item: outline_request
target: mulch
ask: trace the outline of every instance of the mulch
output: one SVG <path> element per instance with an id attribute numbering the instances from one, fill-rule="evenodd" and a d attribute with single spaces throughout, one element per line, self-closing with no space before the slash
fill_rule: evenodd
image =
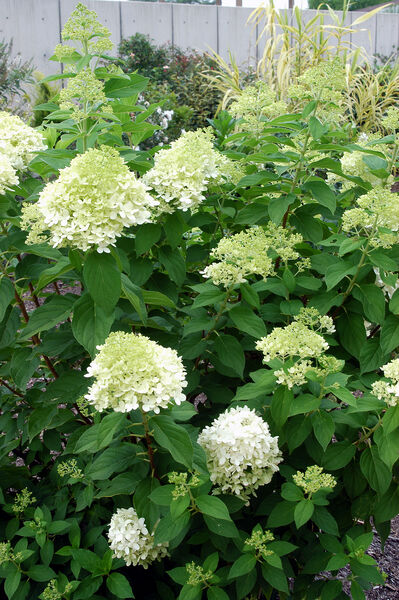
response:
<path id="1" fill-rule="evenodd" d="M 368 552 L 378 563 L 380 568 L 387 576 L 386 581 L 384 586 L 374 586 L 366 595 L 367 600 L 399 600 L 399 516 L 392 521 L 391 529 L 391 533 L 386 542 L 383 550 L 381 550 L 380 539 L 376 536 Z"/>

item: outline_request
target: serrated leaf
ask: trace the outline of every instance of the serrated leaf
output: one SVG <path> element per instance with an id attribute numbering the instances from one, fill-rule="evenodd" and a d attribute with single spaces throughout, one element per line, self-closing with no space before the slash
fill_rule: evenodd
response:
<path id="1" fill-rule="evenodd" d="M 109 314 L 114 308 L 119 299 L 121 290 L 121 274 L 112 255 L 105 253 L 91 252 L 86 258 L 83 270 L 84 279 L 89 293 L 95 304 L 103 309 L 105 313 Z"/>

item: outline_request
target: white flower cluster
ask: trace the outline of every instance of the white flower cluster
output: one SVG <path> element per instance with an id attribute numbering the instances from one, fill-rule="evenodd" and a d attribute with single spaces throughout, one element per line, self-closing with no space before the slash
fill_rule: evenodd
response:
<path id="1" fill-rule="evenodd" d="M 360 150 L 356 150 L 352 152 L 344 152 L 340 160 L 342 172 L 346 175 L 356 176 L 361 178 L 365 181 L 370 183 L 373 187 L 381 185 L 381 178 L 372 174 L 364 159 L 368 154 Z M 387 160 L 389 163 L 388 152 L 389 147 L 385 144 L 379 144 L 374 149 L 373 144 L 374 139 L 378 139 L 380 135 L 373 135 L 362 133 L 355 144 L 366 150 L 368 149 L 377 150 L 385 154 Z M 338 182 L 342 183 L 342 190 L 352 189 L 356 184 L 340 176 L 333 173 L 328 173 L 328 181 L 332 183 Z M 395 180 L 391 174 L 386 182 L 390 185 Z"/>
<path id="2" fill-rule="evenodd" d="M 372 391 L 380 400 L 384 400 L 388 406 L 396 406 L 399 402 L 399 358 L 397 358 L 388 363 L 381 368 L 384 374 L 390 381 L 380 380 L 372 384 Z"/>
<path id="3" fill-rule="evenodd" d="M 17 176 L 16 172 L 7 156 L 0 153 L 0 195 L 4 194 L 10 187 L 18 184 L 19 180 Z"/>
<path id="4" fill-rule="evenodd" d="M 114 557 L 121 558 L 125 561 L 127 566 L 133 565 L 135 566 L 140 565 L 147 569 L 150 564 L 168 555 L 167 543 L 158 544 L 154 546 L 154 535 L 150 534 L 146 526 L 144 518 L 139 518 L 133 507 L 126 509 L 118 509 L 116 513 L 112 516 L 108 533 L 110 547 L 113 552 Z"/>
<path id="5" fill-rule="evenodd" d="M 295 250 L 295 246 L 303 241 L 301 234 L 293 234 L 282 227 L 270 222 L 266 229 L 259 227 L 254 227 L 229 237 L 224 237 L 212 251 L 211 256 L 219 261 L 207 266 L 202 273 L 204 277 L 211 278 L 215 285 L 223 284 L 225 287 L 246 282 L 249 275 L 259 275 L 264 279 L 275 274 L 274 267 L 275 260 L 278 255 L 285 264 L 290 260 L 299 259 L 299 253 Z"/>
<path id="6" fill-rule="evenodd" d="M 242 176 L 241 171 L 228 159 L 214 148 L 212 141 L 213 135 L 209 130 L 198 130 L 184 133 L 179 139 L 171 143 L 170 149 L 162 149 L 155 155 L 153 168 L 146 173 L 143 178 L 144 183 L 154 190 L 159 201 L 158 213 L 166 212 L 171 213 L 178 209 L 185 211 L 189 209 L 195 210 L 204 199 L 204 193 L 210 184 L 222 182 L 224 176 L 236 183 Z"/>
<path id="7" fill-rule="evenodd" d="M 274 473 L 278 471 L 278 465 L 282 460 L 282 456 L 278 446 L 278 437 L 272 437 L 267 423 L 246 405 L 226 410 L 209 426 L 205 427 L 198 437 L 198 442 L 205 450 L 211 480 L 217 487 L 217 491 L 234 494 L 247 501 L 250 495 L 255 494 L 256 489 L 270 482 Z"/>
<path id="8" fill-rule="evenodd" d="M 373 269 L 376 276 L 375 284 L 382 289 L 383 293 L 390 299 L 391 299 L 396 290 L 399 288 L 399 279 L 396 279 L 395 285 L 389 285 L 383 281 L 380 274 L 380 270 L 376 267 L 373 268 Z"/>
<path id="9" fill-rule="evenodd" d="M 265 363 L 277 358 L 284 363 L 289 359 L 288 364 L 275 371 L 277 383 L 285 385 L 291 388 L 295 385 L 301 385 L 306 383 L 306 373 L 311 370 L 317 375 L 321 377 L 341 370 L 344 363 L 331 356 L 323 356 L 330 346 L 318 332 L 334 333 L 335 328 L 331 317 L 321 315 L 315 308 L 310 307 L 302 309 L 293 322 L 285 327 L 275 327 L 270 334 L 257 342 L 256 348 L 263 352 Z M 292 359 L 296 360 L 292 365 Z"/>
<path id="10" fill-rule="evenodd" d="M 36 243 L 44 240 L 43 232 L 49 232 L 49 241 L 55 247 L 74 247 L 85 251 L 95 245 L 98 252 L 110 252 L 109 248 L 121 234 L 124 227 L 150 222 L 152 209 L 157 203 L 147 192 L 147 188 L 128 168 L 116 150 L 104 146 L 99 149 L 91 149 L 73 159 L 68 167 L 62 169 L 57 180 L 46 185 L 35 204 L 23 206 L 21 227 L 29 231 L 27 243 Z"/>
<path id="11" fill-rule="evenodd" d="M 18 184 L 17 171 L 25 169 L 34 156 L 35 153 L 45 149 L 43 138 L 41 133 L 27 125 L 17 116 L 12 115 L 4 111 L 0 111 L 0 194 L 4 194 L 7 189 L 14 185 Z"/>
<path id="12" fill-rule="evenodd" d="M 185 378 L 185 370 L 181 359 L 175 350 L 163 347 L 141 334 L 127 333 L 118 331 L 110 334 L 103 345 L 98 347 L 99 352 L 88 368 L 87 377 L 94 377 L 95 381 L 84 398 L 100 412 L 110 409 L 120 412 L 128 412 L 139 408 L 146 412 L 152 411 L 158 414 L 161 408 L 167 408 L 170 403 L 174 402 L 179 404 L 186 399 L 181 389 L 187 385 Z"/>

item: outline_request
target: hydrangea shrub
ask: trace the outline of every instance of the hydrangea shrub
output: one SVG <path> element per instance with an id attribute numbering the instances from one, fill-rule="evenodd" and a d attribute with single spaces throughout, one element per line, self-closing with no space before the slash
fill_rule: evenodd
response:
<path id="1" fill-rule="evenodd" d="M 399 118 L 391 110 L 385 117 L 386 137 L 359 140 L 346 119 L 341 93 L 346 70 L 336 62 L 306 74 L 293 92 L 305 106 L 292 114 L 257 110 L 249 89 L 246 102 L 212 120 L 213 128 L 185 134 L 168 148 L 144 152 L 136 149 L 155 129 L 147 120 L 156 107 L 139 104 L 147 78 L 97 65 L 110 47 L 109 34 L 92 12 L 79 3 L 65 27 L 64 38 L 75 44 L 58 46 L 53 59 L 63 61 L 67 85 L 46 111 L 51 111 L 40 131 L 5 113 L 0 113 L 0 163 L 1 275 L 0 283 L 1 509 L 0 575 L 7 600 L 112 600 L 118 598 L 200 600 L 286 599 L 305 600 L 363 599 L 370 586 L 383 585 L 385 577 L 367 551 L 377 531 L 383 543 L 398 512 L 399 376 L 398 201 L 396 187 Z M 274 101 L 262 90 L 269 107 Z"/>

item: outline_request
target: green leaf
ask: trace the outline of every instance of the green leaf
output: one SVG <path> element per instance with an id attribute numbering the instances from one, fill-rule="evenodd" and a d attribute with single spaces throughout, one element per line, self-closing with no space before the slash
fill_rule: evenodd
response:
<path id="1" fill-rule="evenodd" d="M 15 593 L 19 586 L 21 579 L 21 571 L 17 570 L 13 565 L 14 569 L 12 570 L 10 574 L 7 574 L 4 584 L 4 590 L 8 598 L 11 599 Z"/>
<path id="2" fill-rule="evenodd" d="M 294 202 L 296 198 L 292 193 L 287 195 L 278 197 L 279 198 L 272 198 L 269 203 L 268 207 L 268 211 L 270 218 L 276 225 L 280 224 L 286 212 L 290 205 Z"/>
<path id="3" fill-rule="evenodd" d="M 382 350 L 385 354 L 389 353 L 396 349 L 399 345 L 399 317 L 393 315 L 389 315 L 385 321 L 381 329 L 380 342 Z"/>
<path id="4" fill-rule="evenodd" d="M 74 306 L 74 312 L 72 322 L 72 330 L 76 339 L 89 353 L 92 357 L 96 354 L 97 346 L 103 344 L 110 331 L 114 318 L 114 312 L 107 313 L 99 306 L 94 303 L 90 295 L 87 293 L 77 300 Z"/>
<path id="5" fill-rule="evenodd" d="M 338 536 L 339 532 L 337 522 L 324 506 L 315 506 L 315 510 L 312 519 L 315 524 L 323 531 L 332 535 Z"/>
<path id="6" fill-rule="evenodd" d="M 281 428 L 286 421 L 290 413 L 291 407 L 294 397 L 293 391 L 286 386 L 280 386 L 274 391 L 271 407 L 271 412 L 273 419 L 278 427 Z"/>
<path id="7" fill-rule="evenodd" d="M 56 578 L 56 574 L 53 569 L 47 566 L 43 565 L 33 565 L 27 572 L 28 577 L 29 577 L 35 581 L 40 582 L 46 582 L 54 578 Z"/>
<path id="8" fill-rule="evenodd" d="M 215 341 L 215 349 L 219 359 L 223 365 L 229 367 L 238 374 L 240 378 L 242 378 L 245 365 L 245 356 L 241 345 L 237 339 L 231 335 L 219 334 Z"/>
<path id="9" fill-rule="evenodd" d="M 91 426 L 84 431 L 77 441 L 74 450 L 75 453 L 89 452 L 94 453 L 104 448 L 110 444 L 116 432 L 120 432 L 123 424 L 126 418 L 123 414 L 115 412 L 102 418 L 100 423 Z"/>
<path id="10" fill-rule="evenodd" d="M 0 281 L 0 322 L 2 321 L 5 315 L 7 308 L 12 300 L 14 299 L 14 288 L 12 283 L 9 278 L 4 276 Z"/>
<path id="11" fill-rule="evenodd" d="M 175 423 L 171 417 L 164 415 L 156 415 L 150 418 L 150 423 L 153 430 L 154 439 L 160 446 L 168 451 L 176 461 L 190 468 L 192 467 L 193 453 L 194 452 L 191 440 L 187 432 L 182 426 Z"/>
<path id="12" fill-rule="evenodd" d="M 177 518 L 173 517 L 169 514 L 165 517 L 160 520 L 156 527 L 154 537 L 155 537 L 154 542 L 156 544 L 160 543 L 169 542 L 178 536 L 188 525 L 190 521 L 190 515 L 189 511 L 185 511 L 179 516 Z"/>
<path id="13" fill-rule="evenodd" d="M 200 600 L 202 597 L 202 592 L 201 587 L 199 584 L 194 586 L 192 585 L 186 584 L 182 588 L 178 597 L 177 600 Z"/>
<path id="14" fill-rule="evenodd" d="M 336 322 L 336 327 L 342 346 L 353 356 L 357 358 L 359 357 L 363 346 L 366 342 L 366 332 L 363 317 L 358 314 L 352 313 L 350 314 L 342 314 Z"/>
<path id="15" fill-rule="evenodd" d="M 114 308 L 119 299 L 121 290 L 121 275 L 114 258 L 111 254 L 92 252 L 86 258 L 83 270 L 84 279 L 89 293 L 95 304 L 103 309 L 105 313 L 109 314 Z"/>
<path id="16" fill-rule="evenodd" d="M 208 589 L 207 594 L 207 599 L 210 600 L 229 600 L 229 597 L 225 591 L 219 587 L 218 587 L 213 586 Z"/>
<path id="17" fill-rule="evenodd" d="M 305 190 L 310 191 L 313 197 L 323 206 L 329 209 L 332 214 L 334 214 L 336 209 L 336 198 L 334 193 L 326 183 L 320 179 L 309 181 L 303 186 Z"/>
<path id="18" fill-rule="evenodd" d="M 31 414 L 29 418 L 28 425 L 28 432 L 30 441 L 35 437 L 49 425 L 57 411 L 57 406 L 50 407 L 46 406 L 44 407 L 36 408 Z"/>
<path id="19" fill-rule="evenodd" d="M 239 538 L 239 532 L 236 526 L 232 520 L 228 521 L 224 519 L 219 519 L 203 514 L 204 521 L 209 531 L 213 532 L 223 537 L 230 538 Z"/>
<path id="20" fill-rule="evenodd" d="M 356 271 L 357 267 L 353 265 L 348 261 L 341 259 L 340 260 L 329 266 L 326 271 L 325 278 L 326 285 L 328 291 L 335 287 L 343 278 L 349 275 L 353 275 Z"/>
<path id="21" fill-rule="evenodd" d="M 337 470 L 342 468 L 348 464 L 355 454 L 356 450 L 354 446 L 348 441 L 344 441 L 340 442 L 336 442 L 330 445 L 327 449 L 322 460 L 322 466 L 327 470 Z"/>
<path id="22" fill-rule="evenodd" d="M 302 490 L 294 484 L 290 482 L 282 484 L 281 497 L 290 502 L 297 502 L 302 500 L 304 496 Z"/>
<path id="23" fill-rule="evenodd" d="M 229 579 L 238 578 L 236 577 L 242 576 L 247 574 L 255 568 L 256 564 L 256 559 L 254 555 L 250 553 L 245 553 L 238 558 L 233 564 L 230 570 L 228 575 Z"/>
<path id="24" fill-rule="evenodd" d="M 262 319 L 255 314 L 252 309 L 244 305 L 237 305 L 229 311 L 229 316 L 239 330 L 249 334 L 257 339 L 259 339 L 267 334 L 266 327 Z"/>
<path id="25" fill-rule="evenodd" d="M 288 589 L 287 580 L 285 575 L 283 571 L 263 562 L 261 566 L 263 578 L 274 588 L 278 590 L 288 594 Z"/>
<path id="26" fill-rule="evenodd" d="M 145 326 L 147 322 L 147 312 L 142 293 L 141 289 L 137 286 L 124 274 L 122 274 L 121 277 L 122 290 L 124 294 L 138 314 L 140 318 Z"/>
<path id="27" fill-rule="evenodd" d="M 19 348 L 13 352 L 10 364 L 10 369 L 11 375 L 17 387 L 23 390 L 25 389 L 28 382 L 38 366 L 40 362 L 40 358 L 34 355 L 31 348 Z"/>
<path id="28" fill-rule="evenodd" d="M 225 504 L 218 497 L 214 496 L 204 495 L 199 495 L 195 500 L 197 506 L 200 511 L 204 514 L 214 518 L 219 519 L 230 521 L 231 519 L 227 508 Z"/>
<path id="29" fill-rule="evenodd" d="M 366 318 L 372 323 L 382 324 L 385 319 L 385 307 L 386 303 L 385 296 L 381 288 L 380 288 L 374 284 L 364 284 L 355 287 L 352 295 L 362 303 Z"/>
<path id="30" fill-rule="evenodd" d="M 53 296 L 44 304 L 36 309 L 30 316 L 29 321 L 23 330 L 20 339 L 25 340 L 40 332 L 49 330 L 50 329 L 68 318 L 72 310 L 72 307 L 75 297 L 69 296 Z"/>
<path id="31" fill-rule="evenodd" d="M 314 511 L 314 507 L 313 502 L 309 499 L 302 499 L 296 506 L 294 512 L 294 518 L 296 526 L 298 529 L 306 523 L 312 516 Z"/>
<path id="32" fill-rule="evenodd" d="M 175 303 L 166 295 L 156 291 L 142 290 L 142 296 L 145 303 L 146 304 L 171 308 L 175 308 Z"/>
<path id="33" fill-rule="evenodd" d="M 321 123 L 315 116 L 311 116 L 309 120 L 309 128 L 311 135 L 315 141 L 321 138 L 324 133 L 326 133 L 327 129 L 326 126 Z"/>
<path id="34" fill-rule="evenodd" d="M 205 306 L 213 305 L 216 303 L 221 302 L 226 298 L 226 293 L 221 291 L 218 287 L 212 285 L 200 292 L 200 294 L 195 298 L 191 308 L 197 308 Z"/>
<path id="35" fill-rule="evenodd" d="M 278 527 L 290 524 L 294 521 L 294 516 L 295 504 L 291 502 L 283 501 L 277 504 L 272 510 L 269 516 L 267 523 L 267 527 Z"/>
<path id="36" fill-rule="evenodd" d="M 392 477 L 391 471 L 385 463 L 379 458 L 378 450 L 374 445 L 363 450 L 360 460 L 360 467 L 363 474 L 373 489 L 380 494 L 384 494 L 389 487 Z"/>
<path id="37" fill-rule="evenodd" d="M 358 582 L 356 581 L 352 581 L 351 584 L 351 589 L 350 589 L 352 600 L 365 600 L 365 594 L 362 588 Z"/>
<path id="38" fill-rule="evenodd" d="M 141 255 L 148 251 L 152 246 L 158 242 L 160 238 L 162 233 L 162 229 L 159 224 L 151 223 L 147 223 L 140 225 L 135 233 L 135 247 L 137 256 Z"/>
<path id="39" fill-rule="evenodd" d="M 186 269 L 185 262 L 180 253 L 178 249 L 173 249 L 168 246 L 162 246 L 158 251 L 160 263 L 164 266 L 170 277 L 178 286 L 182 285 L 185 279 L 186 273 Z"/>
<path id="40" fill-rule="evenodd" d="M 93 552 L 87 549 L 72 549 L 72 555 L 73 557 L 83 569 L 93 574 L 100 574 L 102 571 L 102 560 Z"/>
<path id="41" fill-rule="evenodd" d="M 398 315 L 399 315 L 399 289 L 397 289 L 392 296 L 389 303 L 389 309 L 393 314 Z M 1 292 L 1 287 L 0 290 Z"/>
<path id="42" fill-rule="evenodd" d="M 136 458 L 137 446 L 127 443 L 123 443 L 116 447 L 107 448 L 85 469 L 85 475 L 94 480 L 104 480 L 109 478 L 112 474 L 126 469 L 136 462 Z"/>
<path id="43" fill-rule="evenodd" d="M 134 595 L 130 585 L 127 579 L 123 574 L 119 573 L 111 573 L 108 577 L 106 581 L 107 589 L 113 594 L 119 598 L 127 599 L 134 598 Z"/>
<path id="44" fill-rule="evenodd" d="M 41 272 L 39 279 L 35 288 L 35 293 L 36 293 L 45 287 L 50 283 L 58 279 L 62 275 L 70 271 L 74 268 L 70 261 L 68 257 L 61 256 L 61 258 L 54 264 L 48 268 Z"/>
<path id="45" fill-rule="evenodd" d="M 335 430 L 335 425 L 331 415 L 324 411 L 318 411 L 312 415 L 312 424 L 314 433 L 316 438 L 322 447 L 325 452 L 327 447 L 331 440 Z"/>
<path id="46" fill-rule="evenodd" d="M 388 408 L 383 418 L 383 430 L 385 434 L 389 434 L 399 428 L 399 405 Z"/>

